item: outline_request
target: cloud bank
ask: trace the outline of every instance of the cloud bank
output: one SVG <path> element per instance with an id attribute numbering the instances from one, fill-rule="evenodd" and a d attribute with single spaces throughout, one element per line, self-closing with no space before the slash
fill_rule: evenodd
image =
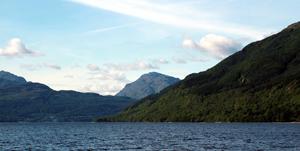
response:
<path id="1" fill-rule="evenodd" d="M 89 92 L 93 92 L 98 93 L 102 95 L 113 95 L 120 91 L 123 87 L 124 89 L 125 83 L 98 83 L 100 84 L 92 85 L 82 85 L 79 91 Z"/>
<path id="2" fill-rule="evenodd" d="M 190 48 L 202 53 L 204 55 L 209 56 L 213 58 L 221 60 L 234 53 L 238 51 L 243 47 L 242 43 L 237 40 L 232 39 L 217 35 L 211 34 L 209 34 L 201 39 L 199 42 L 197 42 L 193 40 L 189 37 L 188 36 L 184 36 L 184 39 L 181 45 L 181 47 Z"/>
<path id="3" fill-rule="evenodd" d="M 8 45 L 4 51 L 4 49 L 0 49 L 0 56 L 4 56 L 8 58 L 8 59 L 12 59 L 13 57 L 17 57 L 32 56 L 30 57 L 44 56 L 44 54 L 40 53 L 41 52 L 31 50 L 24 45 L 20 39 L 16 38 L 12 39 L 8 42 L 9 47 Z"/>

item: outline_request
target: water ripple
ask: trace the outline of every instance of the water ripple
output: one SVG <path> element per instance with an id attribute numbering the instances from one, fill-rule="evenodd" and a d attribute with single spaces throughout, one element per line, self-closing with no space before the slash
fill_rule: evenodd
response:
<path id="1" fill-rule="evenodd" d="M 13 150 L 17 151 L 22 150 L 47 150 L 51 151 L 58 150 L 72 150 L 76 151 L 99 150 L 221 150 L 248 150 L 252 151 L 267 150 L 300 150 L 300 124 L 290 124 L 252 123 L 0 123 L 0 150 Z"/>

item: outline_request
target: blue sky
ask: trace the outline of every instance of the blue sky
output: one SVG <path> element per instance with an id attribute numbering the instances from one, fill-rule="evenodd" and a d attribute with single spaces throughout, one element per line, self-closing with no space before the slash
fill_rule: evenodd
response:
<path id="1" fill-rule="evenodd" d="M 204 71 L 212 67 L 228 56 L 240 50 L 247 44 L 264 38 L 280 31 L 288 25 L 299 21 L 300 1 L 296 0 L 250 0 L 163 0 L 41 0 L 0 0 L 0 69 L 24 77 L 29 81 L 43 83 L 56 90 L 74 90 L 82 92 L 95 92 L 104 95 L 114 95 L 123 88 L 126 84 L 134 81 L 142 75 L 153 71 L 172 76 L 182 79 L 189 74 Z"/>

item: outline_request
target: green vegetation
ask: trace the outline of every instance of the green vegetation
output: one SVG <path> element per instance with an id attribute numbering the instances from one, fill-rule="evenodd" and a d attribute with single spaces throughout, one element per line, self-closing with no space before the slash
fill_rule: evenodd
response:
<path id="1" fill-rule="evenodd" d="M 166 87 L 175 83 L 176 82 L 180 81 L 180 79 L 165 75 L 155 72 L 150 72 L 150 73 L 142 75 L 139 79 L 132 83 L 126 85 L 125 88 L 120 91 L 116 96 L 125 96 L 133 98 L 138 100 L 143 98 L 149 95 L 154 94 L 159 92 Z"/>
<path id="2" fill-rule="evenodd" d="M 185 79 L 170 86 L 158 93 L 147 97 L 130 105 L 122 110 L 119 114 L 112 116 L 96 119 L 93 121 L 104 122 L 124 121 L 137 122 L 290 122 L 295 121 L 300 122 L 300 27 L 300 22 L 290 26 L 279 33 L 269 37 L 261 41 L 255 42 L 248 45 L 240 51 L 225 59 L 214 67 L 204 72 L 189 75 Z"/>
<path id="3" fill-rule="evenodd" d="M 27 83 L 25 84 L 17 84 L 7 85 L 0 88 L 0 122 L 16 122 L 20 121 L 25 122 L 33 122 L 31 121 L 40 122 L 66 122 L 75 121 L 77 122 L 82 121 L 91 122 L 94 118 L 112 115 L 116 114 L 120 111 L 126 106 L 137 100 L 126 97 L 108 96 L 102 96 L 98 94 L 92 93 L 81 93 L 73 91 L 55 91 L 51 89 L 45 85 L 37 83 Z"/>
<path id="4" fill-rule="evenodd" d="M 8 72 L 2 71 L 0 71 L 0 87 L 11 84 L 25 83 L 27 82 L 23 77 L 19 77 Z"/>

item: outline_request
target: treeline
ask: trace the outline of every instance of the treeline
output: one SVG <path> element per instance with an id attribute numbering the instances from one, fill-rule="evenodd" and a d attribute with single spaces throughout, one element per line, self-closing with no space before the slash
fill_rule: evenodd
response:
<path id="1" fill-rule="evenodd" d="M 45 85 L 37 83 L 28 83 L 24 84 L 18 84 L 8 85 L 0 88 L 0 122 L 71 122 L 91 122 L 94 118 L 107 116 L 116 114 L 124 108 L 136 100 L 132 99 L 128 97 L 112 96 L 102 96 L 98 94 L 94 93 L 82 93 L 74 91 L 55 91 L 51 89 Z"/>

